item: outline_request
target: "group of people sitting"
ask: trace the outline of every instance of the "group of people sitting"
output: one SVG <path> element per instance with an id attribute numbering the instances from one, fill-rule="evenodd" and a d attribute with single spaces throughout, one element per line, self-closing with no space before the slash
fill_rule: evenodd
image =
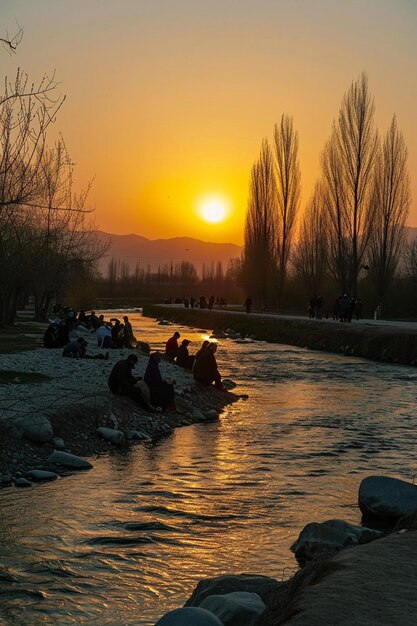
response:
<path id="1" fill-rule="evenodd" d="M 177 343 L 180 338 L 180 333 L 176 331 L 170 339 L 166 342 L 165 351 L 167 359 L 186 369 L 191 369 L 195 380 L 208 385 L 214 383 L 216 388 L 222 390 L 226 391 L 221 379 L 215 356 L 217 349 L 217 343 L 205 340 L 200 349 L 195 355 L 190 355 L 188 351 L 188 347 L 191 342 L 187 339 L 183 339 L 180 345 Z"/>
<path id="2" fill-rule="evenodd" d="M 159 367 L 162 356 L 160 352 L 155 352 L 150 355 L 146 369 L 143 378 L 134 376 L 132 371 L 138 362 L 138 358 L 136 354 L 131 354 L 125 359 L 118 361 L 114 366 L 110 374 L 108 381 L 108 385 L 112 393 L 132 398 L 136 403 L 145 408 L 150 409 L 159 407 L 166 413 L 174 412 L 176 410 L 175 403 L 175 395 L 174 386 L 177 382 L 172 379 L 163 380 Z"/>

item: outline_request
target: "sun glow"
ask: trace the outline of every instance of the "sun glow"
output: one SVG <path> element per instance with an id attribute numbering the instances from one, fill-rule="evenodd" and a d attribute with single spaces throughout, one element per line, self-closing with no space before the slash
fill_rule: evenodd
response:
<path id="1" fill-rule="evenodd" d="M 228 213 L 228 209 L 226 201 L 220 198 L 206 198 L 199 202 L 198 208 L 198 212 L 202 219 L 207 222 L 213 224 L 217 224 L 221 222 L 226 218 Z"/>

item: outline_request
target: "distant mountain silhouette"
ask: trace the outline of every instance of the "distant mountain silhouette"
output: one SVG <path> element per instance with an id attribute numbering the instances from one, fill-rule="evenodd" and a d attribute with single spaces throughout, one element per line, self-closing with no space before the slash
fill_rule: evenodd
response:
<path id="1" fill-rule="evenodd" d="M 194 264 L 198 272 L 201 273 L 203 265 L 209 266 L 213 262 L 222 262 L 225 271 L 230 258 L 240 257 L 242 248 L 236 244 L 228 243 L 211 243 L 188 237 L 179 237 L 168 239 L 151 240 L 135 234 L 119 235 L 97 231 L 100 240 L 111 243 L 111 245 L 105 257 L 100 260 L 99 267 L 100 272 L 105 276 L 111 258 L 119 259 L 128 263 L 132 272 L 138 262 L 145 269 L 149 264 L 154 272 L 159 266 L 168 265 L 188 261 Z"/>

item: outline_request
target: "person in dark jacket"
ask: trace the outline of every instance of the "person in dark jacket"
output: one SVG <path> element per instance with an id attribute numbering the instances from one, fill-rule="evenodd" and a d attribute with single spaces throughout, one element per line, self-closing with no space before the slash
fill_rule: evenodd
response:
<path id="1" fill-rule="evenodd" d="M 127 396 L 131 398 L 142 407 L 149 408 L 148 405 L 144 399 L 141 390 L 136 385 L 140 377 L 133 376 L 132 371 L 137 363 L 139 358 L 134 354 L 130 354 L 126 359 L 118 361 L 114 366 L 110 374 L 108 381 L 108 386 L 113 394 Z"/>
<path id="2" fill-rule="evenodd" d="M 62 354 L 63 357 L 67 357 L 89 359 L 103 359 L 108 360 L 109 356 L 109 353 L 104 354 L 100 353 L 94 356 L 86 354 L 86 350 L 88 343 L 84 338 L 79 337 L 76 341 L 72 341 L 67 343 L 64 347 Z"/>
<path id="3" fill-rule="evenodd" d="M 160 352 L 151 353 L 144 376 L 144 380 L 150 390 L 150 401 L 153 406 L 157 407 L 161 407 L 164 412 L 172 412 L 176 410 L 175 403 L 175 396 L 174 387 L 175 381 L 169 382 L 163 379 L 159 367 L 162 356 Z"/>
<path id="4" fill-rule="evenodd" d="M 221 380 L 221 376 L 217 366 L 215 355 L 217 348 L 217 344 L 211 341 L 207 347 L 207 348 L 200 350 L 195 360 L 193 367 L 193 376 L 196 381 L 209 385 L 214 382 L 216 388 L 220 390 L 226 390 L 223 385 Z"/>
<path id="5" fill-rule="evenodd" d="M 124 316 L 124 346 L 127 348 L 132 348 L 136 347 L 136 340 L 134 336 L 132 327 L 130 322 L 128 316 Z"/>
<path id="6" fill-rule="evenodd" d="M 178 350 L 176 361 L 177 365 L 186 369 L 192 369 L 195 357 L 194 355 L 189 355 L 188 348 L 190 341 L 186 339 L 184 339 L 181 344 Z"/>
<path id="7" fill-rule="evenodd" d="M 168 359 L 173 360 L 176 358 L 178 351 L 178 340 L 180 337 L 180 333 L 176 331 L 173 335 L 166 343 L 165 349 L 166 355 Z"/>

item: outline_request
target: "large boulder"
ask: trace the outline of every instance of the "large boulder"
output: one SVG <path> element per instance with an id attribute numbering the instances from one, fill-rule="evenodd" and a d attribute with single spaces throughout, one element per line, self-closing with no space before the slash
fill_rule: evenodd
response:
<path id="1" fill-rule="evenodd" d="M 270 595 L 277 590 L 282 585 L 278 581 L 272 578 L 265 576 L 253 574 L 248 574 L 230 575 L 227 574 L 201 580 L 184 606 L 199 606 L 206 597 L 213 595 L 223 595 L 238 591 L 243 592 L 256 593 L 266 604 Z"/>
<path id="2" fill-rule="evenodd" d="M 182 608 L 171 611 L 161 618 L 154 626 L 224 626 L 222 622 L 213 614 L 205 609 L 191 607 L 187 608 Z"/>
<path id="3" fill-rule="evenodd" d="M 265 604 L 257 594 L 253 593 L 238 591 L 222 595 L 212 595 L 205 598 L 201 603 L 200 608 L 204 608 L 210 611 L 220 619 L 224 626 L 253 626 L 257 623 L 258 619 L 264 612 L 266 608 Z"/>
<path id="4" fill-rule="evenodd" d="M 25 416 L 16 420 L 13 426 L 14 433 L 19 437 L 24 438 L 34 443 L 45 443 L 50 441 L 54 438 L 54 433 L 50 422 L 47 417 L 40 415 L 36 415 L 34 416 Z"/>
<path id="5" fill-rule="evenodd" d="M 369 476 L 362 481 L 359 490 L 359 495 L 358 504 L 364 518 L 375 518 L 389 520 L 393 520 L 417 512 L 417 487 L 413 484 L 397 479 L 384 476 Z"/>
<path id="6" fill-rule="evenodd" d="M 89 469 L 94 466 L 88 461 L 82 458 L 72 454 L 58 450 L 54 450 L 54 451 L 47 459 L 48 463 L 61 465 L 68 468 L 80 470 L 85 469 Z"/>
<path id="7" fill-rule="evenodd" d="M 383 536 L 383 532 L 351 524 L 342 520 L 330 520 L 320 523 L 308 523 L 301 532 L 297 540 L 291 547 L 298 561 L 312 560 L 319 552 L 338 550 L 356 545 L 370 542 Z"/>

